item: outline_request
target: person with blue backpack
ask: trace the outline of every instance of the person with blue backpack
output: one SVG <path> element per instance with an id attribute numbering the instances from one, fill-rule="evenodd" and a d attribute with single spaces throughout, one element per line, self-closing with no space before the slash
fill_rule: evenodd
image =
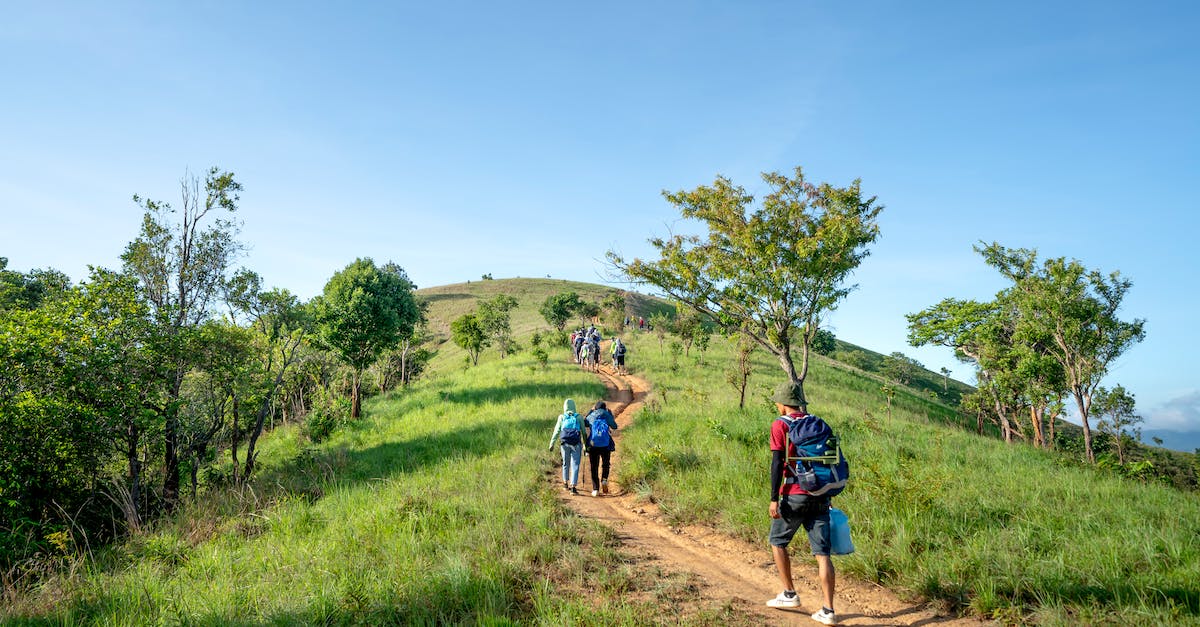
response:
<path id="1" fill-rule="evenodd" d="M 559 441 L 562 458 L 562 472 L 563 488 L 568 490 L 573 494 L 578 494 L 577 489 L 582 453 L 584 446 L 584 418 L 577 413 L 575 402 L 569 398 L 564 401 L 563 410 L 556 422 L 549 445 L 549 450 L 553 450 L 555 441 Z"/>
<path id="2" fill-rule="evenodd" d="M 605 401 L 601 400 L 596 403 L 593 409 L 586 417 L 584 422 L 586 433 L 587 451 L 589 459 L 592 490 L 591 495 L 596 498 L 600 493 L 609 494 L 608 480 L 610 469 L 610 456 L 616 445 L 611 432 L 617 430 L 618 426 L 612 413 L 607 409 Z"/>
<path id="3" fill-rule="evenodd" d="M 789 381 L 778 386 L 771 398 L 780 415 L 772 421 L 769 440 L 772 459 L 770 472 L 771 494 L 769 513 L 772 520 L 769 537 L 774 559 L 784 591 L 766 603 L 769 607 L 784 608 L 800 607 L 800 602 L 793 583 L 788 545 L 802 526 L 807 532 L 811 550 L 818 563 L 818 578 L 822 593 L 823 607 L 811 616 L 815 621 L 828 625 L 838 624 L 834 608 L 836 574 L 831 558 L 831 527 L 830 518 L 831 498 L 842 490 L 848 476 L 848 466 L 832 431 L 822 419 L 807 413 L 807 405 L 801 382 Z"/>

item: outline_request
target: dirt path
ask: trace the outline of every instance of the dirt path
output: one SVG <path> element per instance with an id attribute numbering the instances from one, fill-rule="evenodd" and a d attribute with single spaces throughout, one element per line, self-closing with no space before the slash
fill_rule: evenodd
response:
<path id="1" fill-rule="evenodd" d="M 612 496 L 591 497 L 586 455 L 578 497 L 559 489 L 560 498 L 580 515 L 599 520 L 615 531 L 636 568 L 663 572 L 691 574 L 696 607 L 727 608 L 750 624 L 777 625 L 817 625 L 808 616 L 821 606 L 815 564 L 808 555 L 801 536 L 795 544 L 804 545 L 793 560 L 793 576 L 803 606 L 792 611 L 765 607 L 765 601 L 777 594 L 780 587 L 768 546 L 744 542 L 700 526 L 672 527 L 663 522 L 657 507 L 614 482 L 620 463 L 620 448 L 613 454 Z M 837 594 L 837 612 L 842 625 L 981 625 L 981 621 L 940 616 L 930 609 L 904 603 L 887 590 L 873 584 L 851 581 L 839 576 Z M 636 424 L 636 414 L 650 388 L 646 381 L 631 375 L 618 375 L 604 366 L 598 374 L 607 387 L 606 402 L 624 431 Z M 560 472 L 556 466 L 550 478 L 558 485 Z M 763 526 L 769 524 L 764 503 Z"/>

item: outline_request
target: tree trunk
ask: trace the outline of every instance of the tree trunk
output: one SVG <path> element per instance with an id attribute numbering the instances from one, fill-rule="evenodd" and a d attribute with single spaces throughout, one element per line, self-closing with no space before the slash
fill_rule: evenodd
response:
<path id="1" fill-rule="evenodd" d="M 1072 391 L 1074 396 L 1079 410 L 1084 434 L 1084 439 L 1085 451 L 1088 462 L 1094 464 L 1095 460 L 1092 443 L 1092 438 L 1088 414 L 1090 407 L 1088 400 L 1082 392 L 1076 391 Z"/>
<path id="2" fill-rule="evenodd" d="M 240 400 L 234 394 L 232 406 L 232 432 L 231 439 L 232 479 L 235 484 L 240 483 L 239 473 L 240 463 L 238 456 L 238 449 L 240 445 L 240 427 L 239 423 L 240 411 Z"/>
<path id="3" fill-rule="evenodd" d="M 251 432 L 248 442 L 245 465 L 242 477 L 242 481 L 248 481 L 254 469 L 257 454 L 256 449 L 256 443 L 263 431 L 266 417 L 270 412 L 274 395 L 282 383 L 283 374 L 281 371 L 276 377 L 273 384 L 264 397 L 257 412 L 255 424 Z"/>
<path id="4" fill-rule="evenodd" d="M 141 496 L 140 482 L 141 466 L 138 454 L 138 442 L 141 436 L 136 426 L 130 424 L 127 429 L 127 448 L 126 453 L 128 465 L 128 475 L 127 479 L 129 495 L 129 502 L 125 508 L 126 522 L 130 529 L 134 530 L 140 528 L 140 507 L 139 503 Z"/>
<path id="5" fill-rule="evenodd" d="M 351 412 L 351 418 L 359 418 L 361 415 L 361 370 L 355 369 L 353 374 L 351 396 L 352 403 Z"/>

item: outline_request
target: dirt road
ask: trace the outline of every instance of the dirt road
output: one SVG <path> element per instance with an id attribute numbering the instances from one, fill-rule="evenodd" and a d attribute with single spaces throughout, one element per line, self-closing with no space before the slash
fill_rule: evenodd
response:
<path id="1" fill-rule="evenodd" d="M 690 575 L 697 607 L 725 608 L 748 624 L 777 625 L 817 625 L 808 615 L 821 606 L 813 561 L 801 536 L 794 543 L 793 575 L 803 606 L 792 611 L 765 607 L 765 601 L 778 593 L 780 587 L 768 546 L 744 542 L 702 527 L 671 527 L 663 523 L 657 507 L 611 480 L 612 496 L 590 497 L 590 480 L 582 478 L 578 497 L 559 489 L 560 498 L 578 514 L 601 521 L 615 531 L 635 568 Z M 905 603 L 887 590 L 873 584 L 850 581 L 839 576 L 837 592 L 837 613 L 843 625 L 982 625 L 982 621 L 940 616 L 930 609 Z M 611 369 L 603 366 L 598 374 L 608 389 L 605 401 L 625 432 L 636 424 L 637 412 L 650 388 L 646 381 L 634 376 L 614 374 Z M 614 480 L 620 464 L 620 448 L 613 454 Z M 549 476 L 557 485 L 560 480 L 557 468 Z M 764 501 L 763 528 L 770 524 Z"/>

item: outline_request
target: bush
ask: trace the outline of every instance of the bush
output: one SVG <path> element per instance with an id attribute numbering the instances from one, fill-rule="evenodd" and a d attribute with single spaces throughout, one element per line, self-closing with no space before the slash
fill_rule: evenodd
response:
<path id="1" fill-rule="evenodd" d="M 314 443 L 324 441 L 338 429 L 349 421 L 351 406 L 351 399 L 343 398 L 327 399 L 316 402 L 306 418 L 303 430 L 306 436 Z"/>

